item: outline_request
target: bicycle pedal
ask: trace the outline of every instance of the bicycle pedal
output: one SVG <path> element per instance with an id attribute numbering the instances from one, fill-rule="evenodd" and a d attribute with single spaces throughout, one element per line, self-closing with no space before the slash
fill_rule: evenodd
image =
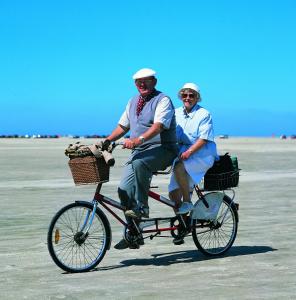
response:
<path id="1" fill-rule="evenodd" d="M 181 245 L 185 243 L 184 239 L 181 239 L 175 238 L 173 241 L 174 244 L 177 245 Z"/>

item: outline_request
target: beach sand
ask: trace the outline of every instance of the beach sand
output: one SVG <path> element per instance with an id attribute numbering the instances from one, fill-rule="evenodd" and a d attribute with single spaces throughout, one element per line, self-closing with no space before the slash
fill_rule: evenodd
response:
<path id="1" fill-rule="evenodd" d="M 296 299 L 296 262 L 295 253 L 296 203 L 295 195 L 296 173 L 296 140 L 284 140 L 268 138 L 231 138 L 223 140 L 217 139 L 218 149 L 221 154 L 227 152 L 238 157 L 241 170 L 240 185 L 235 189 L 236 199 L 240 206 L 239 215 L 240 219 L 237 237 L 233 246 L 225 256 L 214 258 L 207 258 L 198 251 L 189 236 L 184 245 L 174 246 L 171 238 L 158 238 L 146 241 L 145 245 L 138 250 L 116 250 L 112 247 L 121 238 L 122 229 L 113 217 L 108 214 L 112 229 L 112 246 L 96 269 L 92 272 L 76 274 L 66 274 L 55 265 L 48 253 L 46 241 L 48 226 L 54 214 L 65 205 L 77 200 L 91 200 L 95 190 L 94 185 L 75 187 L 63 152 L 72 139 L 61 138 L 52 140 L 42 139 L 0 139 L 0 299 L 190 299 Z M 113 152 L 117 163 L 111 170 L 111 180 L 103 186 L 102 193 L 117 200 L 117 187 L 122 167 L 129 153 L 127 150 L 117 149 Z M 172 215 L 172 210 L 150 199 L 151 217 Z M 169 175 L 153 178 L 159 186 L 158 191 L 166 196 Z M 91 144 L 93 140 L 82 140 L 83 143 Z"/>

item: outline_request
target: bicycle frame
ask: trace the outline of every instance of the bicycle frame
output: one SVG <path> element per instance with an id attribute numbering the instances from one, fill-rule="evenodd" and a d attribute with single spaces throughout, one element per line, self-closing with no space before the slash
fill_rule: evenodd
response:
<path id="1" fill-rule="evenodd" d="M 127 209 L 123 205 L 116 201 L 108 197 L 101 194 L 100 191 L 103 184 L 98 184 L 94 197 L 94 202 L 101 205 L 104 208 L 116 219 L 124 226 L 127 228 L 131 228 L 131 224 L 122 219 L 119 215 L 114 212 L 111 207 L 116 208 L 124 212 Z M 159 222 L 166 220 L 171 221 L 175 219 L 180 221 L 186 229 L 186 223 L 185 219 L 188 218 L 181 215 L 177 216 L 170 217 L 158 218 L 145 219 L 141 221 L 144 222 L 155 221 L 155 229 L 142 230 L 141 233 L 154 233 L 159 234 L 160 232 L 177 230 L 179 226 L 173 226 L 161 228 Z M 173 209 L 177 209 L 177 206 L 175 202 L 169 199 L 150 190 L 149 189 L 148 196 L 151 198 L 159 202 L 172 208 Z M 208 205 L 204 198 L 202 191 L 196 185 L 195 190 L 199 198 L 204 202 L 206 206 Z"/>
<path id="2" fill-rule="evenodd" d="M 100 191 L 102 184 L 99 184 L 96 191 L 94 198 L 95 201 L 103 207 L 115 218 L 124 226 L 129 227 L 130 225 L 111 209 L 110 206 L 118 209 L 124 211 L 126 210 L 126 207 L 125 207 L 118 202 L 108 197 L 101 194 Z M 148 196 L 155 200 L 164 204 L 172 208 L 176 208 L 176 203 L 150 190 L 149 191 Z M 156 222 L 156 230 L 146 230 L 141 232 L 145 233 L 152 232 L 167 231 L 176 230 L 177 228 L 176 226 L 167 228 L 159 228 L 157 222 L 157 220 L 171 219 L 173 217 L 168 217 L 170 218 L 162 218 L 146 219 L 149 220 L 155 220 Z"/>

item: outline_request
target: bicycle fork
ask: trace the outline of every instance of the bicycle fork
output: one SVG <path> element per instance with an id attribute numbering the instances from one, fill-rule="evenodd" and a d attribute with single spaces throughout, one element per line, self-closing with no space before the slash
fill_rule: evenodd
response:
<path id="1" fill-rule="evenodd" d="M 88 210 L 82 226 L 79 231 L 79 240 L 84 241 L 88 236 L 88 232 L 92 224 L 93 220 L 95 216 L 96 211 L 98 203 L 96 200 L 92 200 L 93 208 L 91 212 Z"/>

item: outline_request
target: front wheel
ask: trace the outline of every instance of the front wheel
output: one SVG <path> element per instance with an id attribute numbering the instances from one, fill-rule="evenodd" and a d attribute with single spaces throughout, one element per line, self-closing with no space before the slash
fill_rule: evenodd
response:
<path id="1" fill-rule="evenodd" d="M 53 218 L 49 227 L 47 239 L 49 253 L 56 264 L 61 268 L 67 272 L 81 272 L 88 271 L 98 265 L 103 258 L 110 243 L 111 233 L 110 225 L 103 212 L 97 208 L 92 224 L 87 233 L 86 234 L 85 229 L 92 212 L 92 205 L 87 203 L 73 203 L 61 209 Z"/>
<path id="2" fill-rule="evenodd" d="M 198 223 L 194 220 L 192 235 L 193 236 L 193 240 L 198 249 L 204 254 L 210 256 L 215 256 L 224 254 L 232 245 L 236 237 L 238 225 L 238 215 L 236 207 L 229 197 L 225 195 L 223 198 L 219 211 L 215 220 Z"/>

